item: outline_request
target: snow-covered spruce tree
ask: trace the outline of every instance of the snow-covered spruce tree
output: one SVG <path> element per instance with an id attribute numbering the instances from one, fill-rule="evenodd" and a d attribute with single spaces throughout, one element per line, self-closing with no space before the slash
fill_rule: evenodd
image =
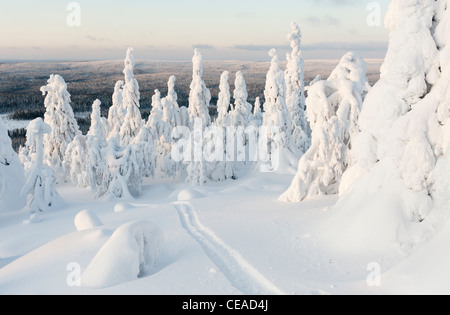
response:
<path id="1" fill-rule="evenodd" d="M 132 143 L 132 149 L 137 152 L 136 154 L 140 156 L 137 160 L 140 169 L 143 177 L 154 177 L 156 168 L 156 153 L 157 147 L 153 136 L 151 131 L 145 125 L 134 139 Z"/>
<path id="2" fill-rule="evenodd" d="M 310 128 L 307 122 L 305 113 L 306 107 L 304 80 L 304 62 L 302 57 L 301 44 L 302 35 L 299 27 L 294 21 L 291 25 L 292 32 L 287 36 L 291 44 L 292 52 L 287 54 L 287 68 L 285 72 L 286 88 L 286 103 L 290 114 L 292 126 L 292 140 L 293 150 L 298 152 L 300 155 L 304 154 L 310 145 Z"/>
<path id="3" fill-rule="evenodd" d="M 67 147 L 65 154 L 63 165 L 64 170 L 67 178 L 69 178 L 76 185 L 81 188 L 85 188 L 89 186 L 89 182 L 88 177 L 86 170 L 87 160 L 87 142 L 86 144 L 87 137 L 83 135 L 77 135 Z"/>
<path id="4" fill-rule="evenodd" d="M 31 166 L 25 172 L 26 182 L 21 193 L 27 200 L 27 205 L 31 214 L 31 219 L 27 222 L 33 222 L 39 219 L 39 213 L 47 210 L 61 200 L 59 195 L 57 192 L 53 183 L 53 176 L 51 168 L 44 164 L 44 147 L 43 140 L 44 134 L 51 134 L 51 129 L 50 125 L 46 124 L 41 118 L 37 118 L 29 123 L 27 130 L 27 138 L 26 145 L 32 155 Z"/>
<path id="5" fill-rule="evenodd" d="M 222 160 L 216 161 L 215 165 L 211 169 L 211 176 L 214 181 L 222 181 L 233 177 L 235 173 L 234 166 L 234 132 L 231 128 L 230 111 L 229 113 L 231 96 L 229 82 L 229 71 L 224 71 L 221 75 L 220 79 L 218 100 L 217 105 L 218 116 L 214 123 L 215 130 L 221 130 L 223 133 L 217 133 L 216 137 L 221 135 L 222 139 L 215 139 L 218 141 L 222 141 L 223 151 Z"/>
<path id="6" fill-rule="evenodd" d="M 202 58 L 200 51 L 196 49 L 192 60 L 193 64 L 193 78 L 190 86 L 189 105 L 189 113 L 190 121 L 193 131 L 191 134 L 190 144 L 190 148 L 186 149 L 191 153 L 191 159 L 188 163 L 187 170 L 187 182 L 196 185 L 202 185 L 208 181 L 208 175 L 207 164 L 203 157 L 203 150 L 204 144 L 203 133 L 206 129 L 206 128 L 211 126 L 211 119 L 209 113 L 209 108 L 211 97 L 210 91 L 207 88 L 202 78 L 203 71 Z"/>
<path id="7" fill-rule="evenodd" d="M 148 119 L 147 126 L 153 133 L 156 141 L 161 141 L 162 136 L 167 142 L 171 135 L 171 126 L 165 121 L 170 119 L 169 116 L 173 116 L 173 113 L 166 113 L 167 117 L 164 117 L 164 109 L 162 103 L 160 90 L 155 90 L 152 99 L 152 107 L 150 115 Z M 166 103 L 166 106 L 170 106 L 170 103 Z M 166 118 L 166 120 L 163 119 Z"/>
<path id="8" fill-rule="evenodd" d="M 76 136 L 81 134 L 76 120 L 75 120 L 72 108 L 70 104 L 70 95 L 67 90 L 67 85 L 61 76 L 52 74 L 46 86 L 41 87 L 41 92 L 46 95 L 44 103 L 46 111 L 44 115 L 44 122 L 50 126 L 50 133 L 44 135 L 44 158 L 47 164 L 51 167 L 59 178 L 62 171 L 62 165 L 66 149 L 68 145 Z"/>
<path id="9" fill-rule="evenodd" d="M 364 98 L 369 88 L 366 73 L 366 66 L 364 61 L 357 53 L 349 52 L 343 58 L 327 80 L 317 82 L 309 89 L 307 102 L 307 114 L 312 130 L 312 145 L 300 160 L 297 173 L 289 189 L 283 194 L 282 199 L 289 202 L 300 202 L 306 198 L 318 195 L 326 195 L 338 193 L 339 186 L 342 175 L 352 163 L 351 149 L 354 137 L 358 130 L 358 118 Z"/>
<path id="10" fill-rule="evenodd" d="M 175 128 L 178 126 L 187 126 L 187 119 L 182 119 L 180 108 L 178 102 L 178 97 L 175 88 L 176 77 L 172 75 L 169 79 L 168 84 L 168 93 L 166 97 L 166 99 L 171 105 L 170 107 L 172 108 L 173 116 L 171 117 L 167 117 L 166 115 L 166 122 L 170 124 L 171 128 Z"/>
<path id="11" fill-rule="evenodd" d="M 291 144 L 292 125 L 289 112 L 286 103 L 286 87 L 284 73 L 280 68 L 278 55 L 275 49 L 271 49 L 268 56 L 272 57 L 271 65 L 266 77 L 266 82 L 264 94 L 265 98 L 263 120 L 263 129 L 264 135 L 260 135 L 260 147 L 265 147 L 261 152 L 260 160 L 263 162 L 269 161 L 273 170 L 278 169 L 280 158 L 286 158 L 286 154 L 290 152 Z"/>
<path id="12" fill-rule="evenodd" d="M 189 111 L 190 121 L 192 126 L 194 125 L 194 121 L 199 118 L 202 120 L 202 125 L 203 129 L 211 125 L 211 119 L 209 113 L 209 109 L 211 97 L 211 94 L 209 90 L 206 86 L 202 78 L 203 73 L 202 56 L 199 50 L 195 49 L 194 55 L 192 60 L 193 66 L 193 76 L 192 81 L 190 86 L 189 103 Z"/>
<path id="13" fill-rule="evenodd" d="M 233 95 L 235 101 L 233 108 L 230 112 L 230 124 L 233 128 L 234 135 L 231 138 L 229 132 L 225 133 L 229 137 L 227 142 L 232 141 L 231 148 L 229 143 L 227 143 L 227 149 L 233 149 L 231 152 L 227 152 L 227 162 L 231 159 L 234 163 L 232 164 L 233 172 L 233 177 L 235 179 L 238 169 L 248 162 L 249 152 L 249 141 L 251 136 L 256 140 L 256 135 L 250 135 L 246 129 L 251 123 L 253 119 L 252 106 L 247 100 L 248 98 L 248 94 L 245 80 L 242 71 L 237 71 L 235 78 L 235 87 Z M 252 131 L 256 131 L 255 127 Z M 233 145 L 235 141 L 236 146 Z"/>
<path id="14" fill-rule="evenodd" d="M 263 115 L 261 107 L 260 97 L 256 97 L 254 106 L 253 115 L 253 123 L 256 128 L 258 128 L 262 125 L 263 119 Z"/>
<path id="15" fill-rule="evenodd" d="M 155 145 L 156 145 L 156 169 L 159 173 L 158 176 L 164 177 L 168 176 L 170 177 L 174 175 L 171 171 L 166 170 L 166 156 L 171 152 L 171 135 L 172 129 L 168 121 L 172 120 L 173 116 L 174 116 L 172 104 L 166 99 L 164 99 L 165 108 L 163 107 L 163 103 L 161 99 L 161 94 L 159 90 L 156 90 L 152 98 L 152 109 L 148 120 L 147 127 L 152 133 Z M 171 174 L 166 174 L 166 171 L 167 171 Z"/>
<path id="16" fill-rule="evenodd" d="M 12 211 L 21 209 L 25 204 L 20 196 L 20 192 L 25 182 L 23 167 L 17 155 L 14 151 L 12 145 L 12 141 L 2 123 L 0 121 L 0 212 Z"/>
<path id="17" fill-rule="evenodd" d="M 110 128 L 110 132 L 108 138 L 116 136 L 120 134 L 120 129 L 124 122 L 126 114 L 126 109 L 123 105 L 123 91 L 124 81 L 120 80 L 116 82 L 112 99 L 112 105 L 109 110 L 108 115 L 108 121 Z"/>
<path id="18" fill-rule="evenodd" d="M 428 0 L 420 1 L 392 0 L 386 18 L 386 25 L 391 31 L 388 51 L 381 72 L 381 78 L 366 97 L 359 121 L 360 131 L 354 146 L 355 165 L 345 173 L 345 185 L 341 185 L 341 207 L 349 207 L 356 199 L 365 200 L 376 205 L 388 195 L 396 202 L 392 210 L 406 216 L 413 221 L 442 222 L 438 217 L 450 207 L 449 175 L 450 165 L 449 151 L 450 135 L 450 40 L 450 3 L 446 0 Z M 369 204 L 358 204 L 358 211 L 370 211 Z"/>
<path id="19" fill-rule="evenodd" d="M 120 141 L 119 137 L 110 138 L 106 147 L 103 152 L 107 166 L 106 171 L 102 178 L 102 181 L 98 187 L 96 197 L 108 200 L 123 199 L 133 199 L 133 194 L 137 195 L 141 192 L 143 175 L 142 170 L 143 156 L 142 151 L 138 150 L 142 147 L 131 144 L 124 147 L 120 145 Z"/>
<path id="20" fill-rule="evenodd" d="M 125 78 L 125 84 L 123 87 L 123 106 L 126 111 L 126 113 L 123 124 L 121 127 L 120 132 L 121 145 L 125 146 L 131 143 L 132 139 L 137 135 L 144 124 L 140 111 L 140 98 L 139 85 L 134 76 L 134 69 L 135 63 L 134 52 L 134 48 L 128 48 L 125 61 L 124 62 L 125 67 L 123 71 Z"/>
<path id="21" fill-rule="evenodd" d="M 230 113 L 230 117 L 231 125 L 235 127 L 240 127 L 246 128 L 249 124 L 253 117 L 252 112 L 252 105 L 247 102 L 248 94 L 245 80 L 242 72 L 238 71 L 236 74 L 235 83 L 235 89 L 233 95 L 235 101 L 233 110 Z"/>
<path id="22" fill-rule="evenodd" d="M 231 95 L 230 91 L 229 80 L 229 71 L 224 71 L 221 75 L 220 79 L 218 99 L 217 106 L 218 117 L 215 121 L 215 125 L 219 127 L 225 127 L 229 125 L 229 112 Z"/>
<path id="23" fill-rule="evenodd" d="M 103 181 L 103 178 L 108 171 L 107 169 L 107 164 L 104 157 L 104 151 L 107 145 L 106 139 L 107 129 L 105 126 L 108 122 L 101 115 L 101 101 L 97 100 L 93 102 L 91 118 L 91 124 L 86 141 L 86 162 L 85 167 L 88 181 L 92 191 L 97 192 Z"/>

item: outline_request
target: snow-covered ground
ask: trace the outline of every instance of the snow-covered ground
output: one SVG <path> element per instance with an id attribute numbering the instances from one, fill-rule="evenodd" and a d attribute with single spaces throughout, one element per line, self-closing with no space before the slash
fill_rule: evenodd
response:
<path id="1" fill-rule="evenodd" d="M 141 197 L 133 201 L 109 202 L 94 200 L 90 189 L 79 189 L 70 184 L 59 185 L 57 189 L 67 204 L 52 212 L 45 213 L 40 223 L 22 224 L 30 215 L 26 212 L 0 214 L 0 294 L 292 294 L 355 294 L 450 293 L 448 266 L 450 262 L 450 252 L 448 248 L 449 227 L 444 227 L 435 238 L 406 255 L 399 246 L 385 247 L 380 251 L 377 247 L 361 246 L 359 240 L 350 241 L 346 244 L 338 244 L 342 236 L 334 234 L 340 229 L 328 229 L 330 222 L 340 222 L 334 206 L 338 197 L 323 197 L 298 204 L 288 204 L 277 200 L 291 182 L 293 174 L 258 173 L 254 172 L 234 181 L 195 187 L 176 181 L 147 181 Z M 154 264 L 142 269 L 146 255 L 155 258 Z M 377 243 L 377 234 L 372 234 L 373 243 Z M 131 273 L 139 264 L 140 272 Z M 90 210 L 80 214 L 74 224 L 75 218 L 82 210 Z"/>

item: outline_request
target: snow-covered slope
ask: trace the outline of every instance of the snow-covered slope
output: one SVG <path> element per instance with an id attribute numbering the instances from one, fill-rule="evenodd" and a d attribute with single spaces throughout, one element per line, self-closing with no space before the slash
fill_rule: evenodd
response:
<path id="1" fill-rule="evenodd" d="M 298 204 L 288 204 L 277 201 L 278 197 L 289 185 L 293 175 L 251 173 L 239 180 L 188 189 L 184 183 L 174 181 L 146 182 L 142 196 L 138 199 L 119 202 L 107 202 L 95 201 L 89 189 L 80 189 L 68 184 L 57 187 L 67 205 L 44 214 L 40 223 L 26 225 L 21 222 L 29 216 L 27 212 L 0 215 L 0 294 L 208 294 L 330 294 L 427 293 L 431 292 L 448 293 L 446 263 L 446 236 L 450 231 L 448 224 L 438 236 L 427 244 L 411 251 L 408 257 L 397 244 L 379 249 L 384 244 L 383 231 L 367 231 L 361 234 L 372 238 L 370 245 L 356 239 L 338 243 L 340 230 L 329 229 L 330 223 L 347 218 L 333 207 L 338 197 L 323 197 Z M 127 244 L 122 225 L 128 226 L 127 231 L 133 231 L 130 225 L 137 221 L 150 221 L 164 236 L 159 253 L 155 258 L 153 268 L 141 274 L 97 288 L 83 284 L 88 268 L 108 242 Z M 380 288 L 368 286 L 366 280 L 372 272 L 366 268 L 373 263 L 379 264 L 382 272 Z M 95 215 L 98 219 L 78 231 L 79 221 Z M 102 258 L 111 263 L 121 255 L 113 251 Z M 353 223 L 372 219 L 363 213 Z M 117 265 L 117 272 L 123 272 L 125 267 Z M 79 213 L 83 210 L 90 210 L 90 215 Z M 73 223 L 78 214 L 77 226 Z"/>

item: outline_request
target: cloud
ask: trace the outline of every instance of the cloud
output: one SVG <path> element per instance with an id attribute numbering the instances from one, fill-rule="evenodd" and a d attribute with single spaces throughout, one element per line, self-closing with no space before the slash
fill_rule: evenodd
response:
<path id="1" fill-rule="evenodd" d="M 86 35 L 85 38 L 92 41 L 99 42 L 103 42 L 107 41 L 109 42 L 112 40 L 105 38 L 98 38 L 90 35 Z"/>
<path id="2" fill-rule="evenodd" d="M 306 51 L 319 50 L 324 50 L 337 51 L 335 50 L 344 51 L 349 51 L 353 50 L 358 51 L 377 51 L 379 52 L 386 51 L 388 47 L 388 42 L 358 42 L 354 43 L 342 42 L 330 42 L 326 43 L 316 43 L 305 45 L 301 48 Z"/>
<path id="3" fill-rule="evenodd" d="M 291 48 L 287 45 L 255 45 L 250 44 L 246 45 L 234 45 L 232 48 L 240 50 L 255 51 L 269 51 L 274 48 L 278 50 L 288 50 Z"/>
<path id="4" fill-rule="evenodd" d="M 361 0 L 309 0 L 312 2 L 317 5 L 318 4 L 330 5 L 335 6 L 340 6 L 353 5 L 361 2 L 359 1 Z"/>
<path id="5" fill-rule="evenodd" d="M 319 26 L 340 26 L 342 21 L 335 17 L 328 15 L 321 17 L 310 15 L 304 20 L 308 23 L 316 27 Z"/>
<path id="6" fill-rule="evenodd" d="M 210 49 L 214 49 L 214 46 L 213 45 L 203 44 L 196 44 L 192 46 L 192 48 L 197 49 L 203 49 L 205 50 Z"/>

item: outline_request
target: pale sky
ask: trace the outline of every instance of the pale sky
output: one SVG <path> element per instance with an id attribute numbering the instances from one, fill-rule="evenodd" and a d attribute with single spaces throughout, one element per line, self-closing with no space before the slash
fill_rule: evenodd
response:
<path id="1" fill-rule="evenodd" d="M 269 59 L 267 52 L 273 47 L 283 52 L 290 46 L 286 36 L 290 31 L 289 25 L 292 20 L 300 25 L 303 35 L 303 47 L 305 59 L 339 58 L 349 50 L 356 50 L 367 58 L 383 58 L 387 50 L 388 34 L 383 23 L 389 0 L 370 1 L 366 0 L 163 0 L 79 0 L 75 2 L 79 7 L 79 25 L 69 26 L 67 19 L 76 24 L 77 10 L 68 11 L 70 1 L 52 0 L 0 0 L 0 60 L 11 59 L 44 60 L 98 60 L 123 59 L 127 46 L 134 46 L 136 58 L 150 60 L 190 60 L 195 47 L 201 50 L 205 60 L 251 60 L 264 61 Z M 381 8 L 379 22 L 371 26 L 367 21 L 368 17 L 376 17 L 376 11 L 368 10 L 374 6 Z"/>

